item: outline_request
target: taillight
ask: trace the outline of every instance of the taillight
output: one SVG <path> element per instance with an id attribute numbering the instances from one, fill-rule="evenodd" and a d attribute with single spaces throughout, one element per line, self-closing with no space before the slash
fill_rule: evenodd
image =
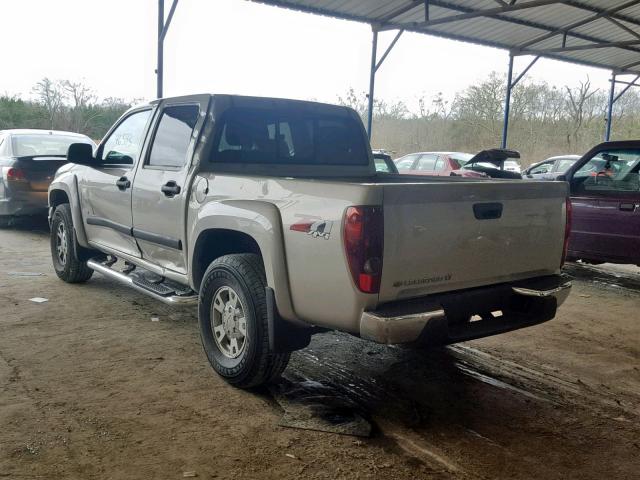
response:
<path id="1" fill-rule="evenodd" d="M 382 270 L 383 242 L 384 229 L 382 208 L 375 206 L 355 206 L 347 208 L 344 220 L 344 243 L 347 260 L 355 285 L 364 293 L 379 293 Z"/>
<path id="2" fill-rule="evenodd" d="M 561 262 L 561 268 L 564 264 L 567 256 L 569 243 L 569 239 L 571 230 L 572 216 L 572 206 L 570 197 L 566 197 L 566 216 L 565 231 L 563 249 L 562 257 Z"/>
<path id="3" fill-rule="evenodd" d="M 26 181 L 26 177 L 24 171 L 21 170 L 13 167 L 9 167 L 5 173 L 7 182 L 8 181 Z"/>

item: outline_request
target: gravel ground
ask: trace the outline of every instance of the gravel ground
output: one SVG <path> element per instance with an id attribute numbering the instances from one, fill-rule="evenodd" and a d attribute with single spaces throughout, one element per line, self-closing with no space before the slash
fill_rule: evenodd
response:
<path id="1" fill-rule="evenodd" d="M 248 392 L 229 387 L 211 371 L 200 345 L 195 311 L 170 308 L 97 275 L 85 285 L 67 285 L 57 279 L 50 265 L 47 226 L 30 224 L 0 231 L 0 478 L 90 479 L 253 478 L 368 478 L 415 479 L 518 478 L 563 479 L 640 478 L 640 274 L 637 268 L 569 266 L 568 271 L 576 277 L 573 292 L 555 320 L 536 327 L 431 352 L 379 346 L 340 333 L 317 334 L 309 348 L 294 354 L 285 375 L 289 381 L 324 386 L 324 393 L 353 405 L 374 427 L 370 439 L 281 427 L 282 409 L 266 389 Z M 44 304 L 29 301 L 36 296 L 48 299 Z"/>

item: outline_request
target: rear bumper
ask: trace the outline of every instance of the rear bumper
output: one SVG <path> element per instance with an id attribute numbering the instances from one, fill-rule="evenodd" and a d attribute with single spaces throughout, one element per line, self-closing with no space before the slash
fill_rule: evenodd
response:
<path id="1" fill-rule="evenodd" d="M 571 284 L 567 276 L 554 275 L 517 282 L 435 295 L 431 296 L 383 305 L 375 311 L 363 312 L 360 321 L 360 337 L 383 344 L 420 343 L 435 345 L 449 344 L 493 335 L 545 322 L 553 318 L 557 309 L 566 299 L 570 292 Z"/>
<path id="2" fill-rule="evenodd" d="M 42 192 L 38 191 L 26 191 L 12 192 L 6 191 L 4 198 L 0 198 L 0 216 L 42 215 L 46 215 L 48 210 L 48 194 L 46 191 Z"/>

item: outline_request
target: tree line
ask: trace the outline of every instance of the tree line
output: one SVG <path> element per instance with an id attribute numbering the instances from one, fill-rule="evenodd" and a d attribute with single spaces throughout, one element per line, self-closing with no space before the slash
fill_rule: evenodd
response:
<path id="1" fill-rule="evenodd" d="M 375 100 L 372 147 L 385 149 L 397 156 L 416 151 L 460 151 L 473 153 L 483 149 L 499 146 L 502 132 L 506 77 L 494 72 L 483 80 L 458 93 L 449 102 L 440 92 L 432 97 L 420 97 L 413 112 L 404 101 Z M 521 152 L 524 165 L 555 155 L 584 152 L 604 138 L 608 92 L 594 88 L 588 78 L 575 87 L 555 87 L 543 82 L 522 82 L 513 89 L 512 95 L 508 146 Z M 30 100 L 7 94 L 0 96 L 0 129 L 19 128 L 37 128 L 75 131 L 99 140 L 122 113 L 135 102 L 113 97 L 100 99 L 92 89 L 82 82 L 44 78 L 32 88 Z M 612 139 L 631 139 L 640 137 L 640 94 L 631 88 L 614 106 Z M 353 107 L 365 119 L 367 111 L 367 96 L 352 89 L 337 97 L 337 103 Z"/>
<path id="2" fill-rule="evenodd" d="M 404 101 L 388 102 L 383 99 L 375 100 L 372 145 L 392 152 L 397 156 L 416 151 L 458 151 L 474 153 L 482 149 L 499 147 L 502 135 L 506 77 L 494 72 L 485 79 L 456 94 L 452 101 L 447 101 L 440 92 L 431 98 L 418 98 L 417 111 L 411 111 Z M 603 140 L 607 114 L 608 92 L 594 87 L 587 78 L 575 87 L 556 87 L 543 82 L 526 82 L 518 84 L 512 91 L 508 143 L 508 147 L 520 151 L 523 166 L 554 155 L 583 153 Z M 612 140 L 640 138 L 640 96 L 638 91 L 630 89 L 614 104 Z M 365 120 L 367 108 L 367 95 L 350 89 L 346 94 L 338 97 L 338 103 L 354 107 Z"/>
<path id="3" fill-rule="evenodd" d="M 32 98 L 26 100 L 17 95 L 4 94 L 0 96 L 0 129 L 24 128 L 49 129 L 72 131 L 85 134 L 95 140 L 100 140 L 109 128 L 135 101 L 126 101 L 120 98 L 111 97 L 100 99 L 92 89 L 82 82 L 75 82 L 68 80 L 52 80 L 45 77 L 35 85 L 31 91 Z"/>

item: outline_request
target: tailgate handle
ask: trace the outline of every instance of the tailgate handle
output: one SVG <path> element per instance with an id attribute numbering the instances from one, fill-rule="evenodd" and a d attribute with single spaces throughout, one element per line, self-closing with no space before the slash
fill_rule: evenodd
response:
<path id="1" fill-rule="evenodd" d="M 619 210 L 624 211 L 629 211 L 634 212 L 638 207 L 639 206 L 633 203 L 620 203 L 619 208 Z"/>
<path id="2" fill-rule="evenodd" d="M 473 209 L 474 213 L 476 219 L 481 220 L 496 219 L 501 218 L 503 209 L 503 203 L 478 203 L 473 205 Z"/>

